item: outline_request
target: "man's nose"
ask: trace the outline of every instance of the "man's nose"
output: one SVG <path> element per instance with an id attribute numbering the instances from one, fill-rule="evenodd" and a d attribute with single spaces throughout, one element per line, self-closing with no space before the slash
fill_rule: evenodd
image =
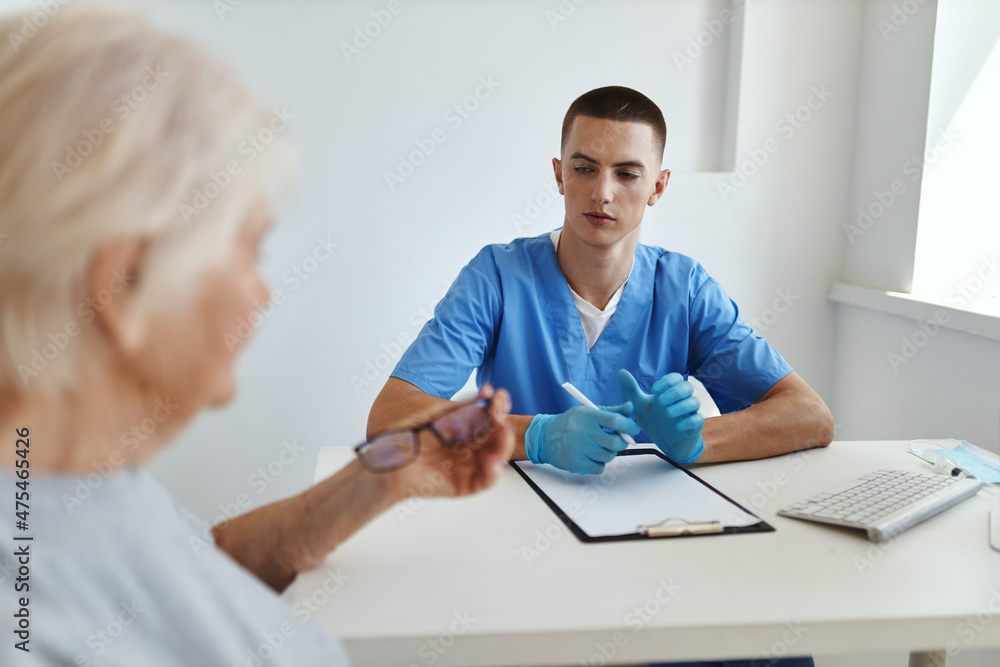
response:
<path id="1" fill-rule="evenodd" d="M 613 175 L 609 173 L 601 173 L 596 181 L 592 197 L 595 203 L 600 204 L 610 203 L 613 198 Z"/>

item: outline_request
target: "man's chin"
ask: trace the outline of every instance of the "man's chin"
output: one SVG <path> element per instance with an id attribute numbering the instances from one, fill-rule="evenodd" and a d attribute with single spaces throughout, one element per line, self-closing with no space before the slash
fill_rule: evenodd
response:
<path id="1" fill-rule="evenodd" d="M 590 233 L 581 236 L 581 241 L 586 245 L 595 249 L 608 249 L 614 247 L 622 242 L 626 239 L 627 235 L 623 234 L 616 230 L 604 229 L 596 229 Z"/>
<path id="2" fill-rule="evenodd" d="M 585 221 L 583 225 L 575 231 L 576 235 L 583 244 L 596 249 L 605 249 L 610 248 L 628 239 L 631 235 L 631 231 L 623 231 L 621 224 L 616 223 L 602 227 L 595 226 Z M 637 227 L 632 231 L 638 231 Z"/>

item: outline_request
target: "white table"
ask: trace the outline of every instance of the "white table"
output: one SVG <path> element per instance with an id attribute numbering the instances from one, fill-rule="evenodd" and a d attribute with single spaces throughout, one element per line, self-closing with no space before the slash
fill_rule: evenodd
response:
<path id="1" fill-rule="evenodd" d="M 827 448 L 756 461 L 691 467 L 695 473 L 775 526 L 777 532 L 581 544 L 513 469 L 506 470 L 495 488 L 465 500 L 412 500 L 379 517 L 327 558 L 323 566 L 299 577 L 291 592 L 292 602 L 310 602 L 313 618 L 343 640 L 356 665 L 589 665 L 689 659 L 750 658 L 775 655 L 821 655 L 911 651 L 911 664 L 926 664 L 948 652 L 1000 647 L 1000 554 L 987 545 L 988 510 L 1000 500 L 985 491 L 880 546 L 868 542 L 860 532 L 775 516 L 778 508 L 880 467 L 919 471 L 929 466 L 907 452 L 907 442 L 836 442 Z M 317 467 L 317 480 L 331 474 L 353 456 L 348 448 L 323 448 Z"/>

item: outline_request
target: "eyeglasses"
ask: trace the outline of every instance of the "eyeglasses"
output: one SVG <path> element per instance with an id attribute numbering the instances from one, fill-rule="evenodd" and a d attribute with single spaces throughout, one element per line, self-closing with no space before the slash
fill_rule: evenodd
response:
<path id="1" fill-rule="evenodd" d="M 425 429 L 433 434 L 444 448 L 452 448 L 475 441 L 485 436 L 494 426 L 489 411 L 492 398 L 480 399 L 459 406 L 438 416 L 426 423 L 410 428 L 387 431 L 376 435 L 354 448 L 357 457 L 367 470 L 377 473 L 390 472 L 406 466 L 416 460 L 419 454 L 419 433 Z"/>

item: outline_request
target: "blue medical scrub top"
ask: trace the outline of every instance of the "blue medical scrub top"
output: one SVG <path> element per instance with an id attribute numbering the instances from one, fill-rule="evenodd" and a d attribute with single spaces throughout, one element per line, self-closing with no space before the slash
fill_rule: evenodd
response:
<path id="1" fill-rule="evenodd" d="M 615 376 L 620 368 L 627 368 L 646 392 L 659 377 L 671 372 L 697 377 L 706 387 L 723 414 L 747 407 L 793 369 L 764 339 L 756 336 L 740 317 L 737 306 L 697 262 L 687 256 L 638 244 L 633 269 L 615 313 L 589 353 L 579 314 L 548 234 L 485 247 L 461 272 L 415 340 L 400 359 L 392 374 L 430 394 L 449 399 L 464 385 L 473 370 L 477 370 L 477 385 L 489 382 L 511 392 L 513 414 L 558 414 L 578 404 L 560 385 L 568 380 L 599 405 L 616 405 L 626 401 Z"/>

